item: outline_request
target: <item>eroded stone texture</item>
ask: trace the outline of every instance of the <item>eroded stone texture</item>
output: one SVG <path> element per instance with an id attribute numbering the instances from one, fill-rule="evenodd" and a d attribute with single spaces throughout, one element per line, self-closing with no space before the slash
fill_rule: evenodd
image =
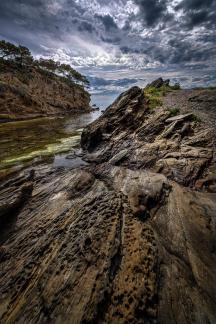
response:
<path id="1" fill-rule="evenodd" d="M 1 227 L 0 268 L 0 323 L 164 323 L 168 324 L 209 323 L 216 323 L 216 287 L 215 283 L 216 271 L 216 242 L 215 143 L 212 134 L 213 121 L 207 123 L 207 115 L 199 122 L 194 118 L 182 118 L 165 123 L 171 117 L 169 109 L 161 107 L 152 112 L 148 109 L 142 89 L 135 87 L 120 96 L 96 122 L 86 128 L 82 137 L 82 144 L 85 151 L 82 158 L 88 161 L 88 165 L 73 170 L 55 169 L 45 166 L 35 167 L 35 174 L 26 172 L 3 183 L 0 188 L 0 211 L 12 221 Z M 187 111 L 183 108 L 182 115 L 190 114 L 189 107 Z M 23 188 L 27 188 L 27 195 L 23 195 Z"/>

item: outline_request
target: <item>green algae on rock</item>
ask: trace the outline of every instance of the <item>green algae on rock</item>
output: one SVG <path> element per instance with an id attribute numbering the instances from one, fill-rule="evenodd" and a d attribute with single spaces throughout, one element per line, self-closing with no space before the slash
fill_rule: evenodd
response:
<path id="1" fill-rule="evenodd" d="M 181 90 L 170 92 L 164 97 L 162 106 L 154 110 L 150 109 L 142 88 L 134 87 L 119 96 L 101 117 L 86 127 L 82 134 L 82 159 L 91 163 L 73 169 L 55 168 L 45 165 L 36 166 L 33 178 L 30 170 L 23 171 L 17 176 L 4 181 L 0 187 L 0 203 L 5 216 L 16 203 L 20 207 L 10 214 L 11 225 L 2 227 L 0 254 L 1 266 L 0 287 L 0 323 L 81 323 L 184 324 L 192 323 L 215 324 L 216 268 L 216 237 L 215 233 L 216 197 L 216 164 L 214 131 L 216 119 L 214 99 L 211 105 L 205 103 L 199 104 L 199 90 Z M 179 109 L 179 119 L 170 121 L 170 106 Z M 188 113 L 192 113 L 201 117 L 201 122 L 197 123 Z M 28 189 L 24 201 L 21 194 L 23 186 Z M 69 154 L 72 161 L 76 154 Z M 216 99 L 216 91 L 211 97 Z"/>

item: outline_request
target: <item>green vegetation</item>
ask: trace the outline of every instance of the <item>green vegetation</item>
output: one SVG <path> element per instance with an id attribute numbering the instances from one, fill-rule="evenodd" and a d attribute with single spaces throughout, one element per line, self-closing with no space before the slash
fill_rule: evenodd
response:
<path id="1" fill-rule="evenodd" d="M 69 151 L 71 147 L 75 146 L 80 142 L 81 130 L 66 129 L 67 122 L 67 118 L 39 118 L 35 119 L 22 121 L 16 121 L 8 123 L 4 123 L 0 124 L 0 138 L 5 138 L 0 144 L 0 179 L 1 177 L 1 170 L 13 167 L 14 166 L 19 166 L 24 165 L 30 161 L 44 158 L 55 154 Z M 18 132 L 20 136 L 17 136 Z"/>
<path id="2" fill-rule="evenodd" d="M 146 88 L 144 90 L 145 97 L 147 98 L 150 110 L 151 109 L 153 109 L 157 107 L 162 105 L 162 101 L 160 100 L 161 94 L 160 88 L 150 87 Z"/>
<path id="3" fill-rule="evenodd" d="M 149 108 L 151 109 L 155 109 L 157 107 L 162 105 L 162 102 L 161 97 L 166 95 L 166 93 L 171 91 L 174 90 L 179 90 L 180 88 L 180 87 L 179 83 L 177 83 L 174 85 L 173 86 L 164 84 L 160 87 L 147 86 L 144 90 L 145 97 L 147 98 L 149 104 Z"/>
<path id="4" fill-rule="evenodd" d="M 180 90 L 181 88 L 179 83 L 175 83 L 174 85 L 169 85 L 169 88 L 172 90 Z"/>
<path id="5" fill-rule="evenodd" d="M 15 45 L 10 43 L 3 40 L 1 41 L 0 42 L 0 57 L 5 60 L 12 61 L 22 66 L 25 65 L 29 65 L 33 64 L 33 58 L 29 49 L 23 46 L 19 45 L 20 46 L 15 46 Z"/>
<path id="6" fill-rule="evenodd" d="M 179 108 L 175 107 L 170 108 L 168 109 L 170 113 L 170 116 L 173 117 L 179 114 L 180 111 Z"/>
<path id="7" fill-rule="evenodd" d="M 154 109 L 155 108 L 162 105 L 161 96 L 163 96 L 169 91 L 170 91 L 169 87 L 163 85 L 163 86 L 159 88 L 151 87 L 151 86 L 144 89 L 144 92 L 147 99 L 148 100 L 150 109 Z"/>
<path id="8" fill-rule="evenodd" d="M 200 123 L 201 122 L 201 118 L 198 116 L 194 114 L 193 114 L 192 118 L 195 123 Z"/>
<path id="9" fill-rule="evenodd" d="M 61 64 L 60 62 L 49 59 L 39 58 L 41 59 L 35 61 L 29 49 L 21 45 L 17 46 L 1 39 L 0 44 L 0 71 L 2 72 L 12 71 L 16 70 L 21 72 L 20 75 L 21 81 L 28 84 L 28 77 L 22 72 L 32 72 L 32 70 L 36 70 L 42 74 L 47 76 L 52 77 L 58 78 L 66 82 L 70 85 L 77 84 L 84 86 L 84 85 L 88 86 L 89 82 L 86 77 L 74 69 L 68 64 Z"/>

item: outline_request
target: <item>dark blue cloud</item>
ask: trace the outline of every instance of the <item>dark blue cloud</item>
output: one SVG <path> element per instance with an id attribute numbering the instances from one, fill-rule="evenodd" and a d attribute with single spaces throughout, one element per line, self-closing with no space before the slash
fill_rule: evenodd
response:
<path id="1" fill-rule="evenodd" d="M 150 71 L 159 71 L 160 65 L 163 69 L 163 73 L 168 70 L 179 71 L 185 70 L 187 74 L 193 73 L 194 82 L 200 78 L 208 82 L 214 83 L 214 74 L 207 80 L 206 74 L 215 69 L 216 55 L 215 42 L 216 0 L 181 0 L 176 7 L 173 0 L 130 0 L 131 9 L 124 11 L 124 7 L 128 4 L 128 0 L 96 0 L 92 2 L 65 0 L 1 0 L 0 5 L 0 36 L 12 42 L 20 43 L 30 48 L 34 54 L 49 55 L 54 55 L 59 48 L 67 53 L 74 65 L 85 66 L 87 75 L 90 66 L 94 65 L 99 71 L 103 71 L 127 69 L 127 73 L 116 81 L 108 77 L 96 78 L 90 77 L 93 87 L 128 87 L 136 82 L 135 71 L 153 69 Z M 110 61 L 110 56 L 114 61 Z M 100 62 L 97 61 L 99 56 Z"/>
<path id="2" fill-rule="evenodd" d="M 107 14 L 103 16 L 101 15 L 95 15 L 96 19 L 100 20 L 103 24 L 106 30 L 109 31 L 115 29 L 113 30 L 117 30 L 118 29 L 117 25 L 114 21 L 114 19 L 109 15 Z"/>
<path id="3" fill-rule="evenodd" d="M 148 27 L 152 27 L 156 25 L 157 23 L 162 21 L 169 16 L 167 10 L 167 0 L 134 0 L 135 4 L 139 5 L 141 16 Z"/>
<path id="4" fill-rule="evenodd" d="M 124 78 L 115 80 L 111 79 L 106 79 L 94 76 L 88 76 L 88 80 L 90 81 L 91 86 L 95 89 L 100 89 L 104 87 L 110 88 L 110 86 L 123 87 L 129 87 L 136 83 L 137 83 L 138 80 L 136 79 Z"/>
<path id="5" fill-rule="evenodd" d="M 216 20 L 216 1 L 214 0 L 182 0 L 175 8 L 176 11 L 182 10 L 184 14 L 182 21 L 182 26 L 183 24 L 189 29 L 193 28 L 197 26 L 205 26 L 212 29 L 215 28 Z"/>

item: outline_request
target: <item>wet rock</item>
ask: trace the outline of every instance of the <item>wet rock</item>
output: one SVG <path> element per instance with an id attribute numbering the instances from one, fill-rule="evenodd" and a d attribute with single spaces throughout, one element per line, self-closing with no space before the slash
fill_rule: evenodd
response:
<path id="1" fill-rule="evenodd" d="M 36 169 L 32 194 L 17 212 L 16 223 L 10 225 L 7 235 L 1 236 L 0 258 L 1 262 L 0 291 L 0 322 L 5 323 L 44 323 L 48 322 L 79 323 L 197 323 L 212 324 L 216 322 L 215 307 L 216 248 L 215 223 L 216 204 L 215 189 L 216 170 L 215 163 L 214 115 L 208 116 L 208 110 L 203 108 L 201 123 L 190 121 L 194 112 L 191 101 L 187 101 L 187 111 L 180 107 L 180 118 L 166 122 L 169 116 L 168 108 L 163 106 L 152 111 L 148 110 L 142 88 L 135 87 L 119 96 L 100 118 L 85 129 L 82 136 L 83 158 L 90 163 L 82 169 L 54 169 L 48 166 Z M 4 197 L 4 203 L 20 194 L 28 196 L 28 178 L 21 175 L 4 182 L 0 187 L 0 197 Z M 178 104 L 181 98 L 188 98 L 192 93 L 179 90 L 176 103 L 171 92 L 163 99 Z"/>

